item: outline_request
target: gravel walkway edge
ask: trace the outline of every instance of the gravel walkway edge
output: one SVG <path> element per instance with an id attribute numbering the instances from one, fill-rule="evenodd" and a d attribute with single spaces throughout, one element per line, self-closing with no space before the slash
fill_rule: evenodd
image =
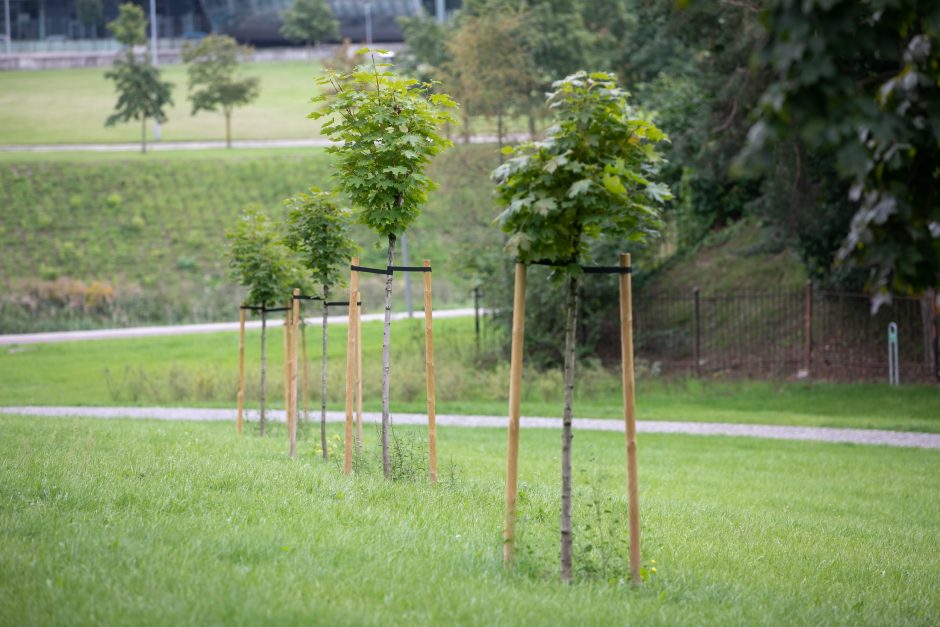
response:
<path id="1" fill-rule="evenodd" d="M 638 421 L 637 428 L 640 433 L 653 433 L 750 437 L 787 440 L 833 442 L 900 447 L 940 449 L 940 434 L 878 430 L 743 424 L 657 421 Z M 24 406 L 20 407 L 0 407 L 0 414 L 48 417 L 124 418 L 181 421 L 235 421 L 235 409 L 164 408 L 142 407 L 56 407 Z M 441 426 L 454 427 L 503 428 L 507 426 L 507 417 L 481 416 L 439 415 L 436 423 Z M 574 419 L 575 430 L 624 432 L 624 422 L 613 419 Z M 525 428 L 560 428 L 562 420 L 555 418 L 523 417 L 520 425 Z M 427 417 L 423 414 L 397 413 L 393 418 L 395 423 L 405 425 L 426 424 Z M 368 423 L 381 423 L 381 413 L 365 412 L 362 419 Z M 271 420 L 283 422 L 285 418 L 284 410 L 269 410 L 268 415 Z M 344 412 L 327 412 L 327 421 L 340 422 L 346 419 Z M 257 421 L 257 410 L 248 410 L 246 418 Z M 319 414 L 311 411 L 310 420 L 316 420 Z"/>

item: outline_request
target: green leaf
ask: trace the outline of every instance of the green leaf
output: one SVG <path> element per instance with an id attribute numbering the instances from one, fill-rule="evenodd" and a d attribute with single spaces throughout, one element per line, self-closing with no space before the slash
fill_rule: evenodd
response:
<path id="1" fill-rule="evenodd" d="M 621 195 L 626 193 L 626 189 L 619 177 L 607 174 L 603 178 L 603 185 L 607 190 L 616 195 Z"/>
<path id="2" fill-rule="evenodd" d="M 568 198 L 572 198 L 584 193 L 591 187 L 592 183 L 591 179 L 583 179 L 578 181 L 571 185 L 567 193 Z"/>

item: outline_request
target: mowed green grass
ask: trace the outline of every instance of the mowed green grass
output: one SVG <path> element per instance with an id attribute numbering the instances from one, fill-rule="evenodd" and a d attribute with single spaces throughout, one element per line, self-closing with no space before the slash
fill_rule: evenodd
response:
<path id="1" fill-rule="evenodd" d="M 0 351 L 0 405 L 108 405 L 233 407 L 235 403 L 238 344 L 238 332 L 181 336 L 9 346 Z M 639 380 L 637 403 L 639 419 L 864 428 L 940 432 L 940 396 L 936 387 L 865 384 L 785 383 L 745 381 L 675 380 L 646 377 Z M 504 361 L 477 363 L 472 318 L 438 320 L 434 323 L 438 413 L 506 415 L 509 369 Z M 391 394 L 393 411 L 421 412 L 426 410 L 423 319 L 393 322 Z M 622 418 L 621 382 L 617 371 L 581 368 L 577 380 L 575 415 L 579 417 Z M 560 371 L 525 370 L 522 413 L 532 416 L 561 416 L 563 386 Z M 363 323 L 364 404 L 368 411 L 380 409 L 382 328 L 380 321 Z M 328 401 L 331 409 L 342 410 L 344 394 L 346 325 L 330 325 Z M 277 326 L 268 333 L 268 406 L 283 406 L 283 331 Z M 320 327 L 308 328 L 308 407 L 314 412 L 320 405 Z M 260 362 L 260 330 L 248 332 L 246 355 L 247 406 L 257 409 Z"/>
<path id="2" fill-rule="evenodd" d="M 720 625 L 930 625 L 940 616 L 940 468 L 937 451 L 685 436 L 641 435 L 639 441 L 643 564 L 650 578 L 637 590 L 624 583 L 626 538 L 622 435 L 584 432 L 575 439 L 575 583 L 568 587 L 557 582 L 558 433 L 538 430 L 522 432 L 517 560 L 514 572 L 506 573 L 501 564 L 505 437 L 503 430 L 440 429 L 439 449 L 444 468 L 442 484 L 431 488 L 422 480 L 387 483 L 376 470 L 375 434 L 367 432 L 367 467 L 347 479 L 335 464 L 319 461 L 310 440 L 301 440 L 298 460 L 287 458 L 283 426 L 262 440 L 250 433 L 237 438 L 231 424 L 142 422 L 0 417 L 0 624 L 150 624 L 511 625 L 701 624 Z"/>
<path id="3" fill-rule="evenodd" d="M 105 68 L 71 69 L 13 72 L 0 72 L 0 144 L 111 143 L 140 141 L 140 126 L 137 122 L 105 128 L 105 120 L 112 113 L 116 99 L 113 83 L 105 78 Z M 311 138 L 319 136 L 319 123 L 305 117 L 314 109 L 308 100 L 319 91 L 313 80 L 321 70 L 317 62 L 286 61 L 245 64 L 243 73 L 261 78 L 260 97 L 250 105 L 237 109 L 233 116 L 233 139 Z M 204 112 L 192 117 L 188 91 L 188 81 L 185 65 L 162 65 L 163 78 L 174 85 L 172 96 L 174 104 L 167 112 L 168 120 L 160 129 L 163 141 L 224 140 L 224 118 L 221 113 Z M 152 138 L 153 126 L 148 122 L 148 140 Z"/>

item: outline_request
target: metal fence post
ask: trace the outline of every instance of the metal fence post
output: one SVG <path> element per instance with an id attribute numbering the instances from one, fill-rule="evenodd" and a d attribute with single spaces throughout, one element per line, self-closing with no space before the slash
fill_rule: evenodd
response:
<path id="1" fill-rule="evenodd" d="M 888 326 L 888 362 L 889 384 L 895 386 L 899 384 L 898 340 L 898 328 L 896 322 L 891 322 Z"/>
<path id="2" fill-rule="evenodd" d="M 813 307 L 813 287 L 812 280 L 808 280 L 805 287 L 804 310 L 804 368 L 807 378 L 812 377 L 812 354 L 813 346 L 812 329 Z"/>
<path id="3" fill-rule="evenodd" d="M 700 344 L 701 340 L 700 296 L 700 291 L 698 287 L 693 288 L 693 304 L 694 326 L 694 336 L 693 353 L 695 365 L 695 376 L 701 377 L 701 348 Z"/>

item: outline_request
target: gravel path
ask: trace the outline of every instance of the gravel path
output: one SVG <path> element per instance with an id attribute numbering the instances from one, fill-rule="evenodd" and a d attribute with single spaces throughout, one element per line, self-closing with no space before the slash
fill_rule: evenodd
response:
<path id="1" fill-rule="evenodd" d="M 79 331 L 0 335 L 0 345 L 17 345 L 107 339 L 184 335 L 206 333 L 239 331 L 239 322 L 225 322 L 221 323 L 141 327 Z M 438 319 L 474 316 L 473 308 L 464 308 L 433 311 L 433 318 Z M 366 322 L 383 320 L 383 313 L 363 314 L 361 319 Z M 328 317 L 328 324 L 337 323 L 344 324 L 348 322 L 347 314 Z M 318 316 L 305 319 L 310 326 L 320 326 L 323 317 Z M 276 316 L 267 323 L 269 327 L 283 326 L 283 318 Z M 260 329 L 261 325 L 260 319 L 246 322 L 246 329 Z M 392 314 L 393 321 L 407 318 L 407 312 L 397 312 Z M 423 310 L 415 310 L 415 316 L 423 316 Z"/>
<path id="2" fill-rule="evenodd" d="M 63 152 L 100 152 L 104 153 L 121 152 L 140 152 L 140 142 L 136 143 L 83 143 L 61 144 L 0 144 L 0 151 L 6 152 L 50 153 Z M 232 149 L 287 148 L 325 147 L 334 144 L 328 139 L 319 137 L 306 139 L 270 139 L 236 140 L 232 141 Z M 154 152 L 219 149 L 227 147 L 224 141 L 206 140 L 202 141 L 166 141 L 148 142 L 146 150 Z M 498 137 L 489 135 L 478 135 L 469 138 L 471 144 L 494 144 L 498 142 Z M 519 141 L 529 136 L 520 134 L 510 134 L 503 137 L 503 142 Z"/>
<path id="3" fill-rule="evenodd" d="M 718 423 L 655 421 L 638 421 L 637 428 L 640 433 L 671 433 L 699 435 L 752 437 L 788 440 L 834 442 L 901 447 L 940 449 L 940 434 L 876 430 Z M 59 417 L 127 418 L 183 421 L 235 421 L 235 411 L 231 409 L 157 408 L 123 407 L 0 407 L 0 414 Z M 507 427 L 507 417 L 439 415 L 436 422 L 441 426 L 499 428 Z M 574 430 L 612 431 L 623 432 L 624 424 L 621 420 L 595 419 L 574 419 Z M 521 426 L 527 428 L 560 428 L 562 420 L 555 418 L 522 417 Z M 394 417 L 395 424 L 426 424 L 426 415 L 398 413 Z M 366 412 L 362 415 L 365 423 L 381 423 L 381 413 Z M 284 422 L 284 410 L 269 410 L 269 419 Z M 340 412 L 328 412 L 327 419 L 331 422 L 342 422 L 346 416 Z M 257 410 L 250 410 L 247 415 L 250 420 L 257 420 Z M 319 413 L 311 412 L 311 418 L 315 420 Z"/>

